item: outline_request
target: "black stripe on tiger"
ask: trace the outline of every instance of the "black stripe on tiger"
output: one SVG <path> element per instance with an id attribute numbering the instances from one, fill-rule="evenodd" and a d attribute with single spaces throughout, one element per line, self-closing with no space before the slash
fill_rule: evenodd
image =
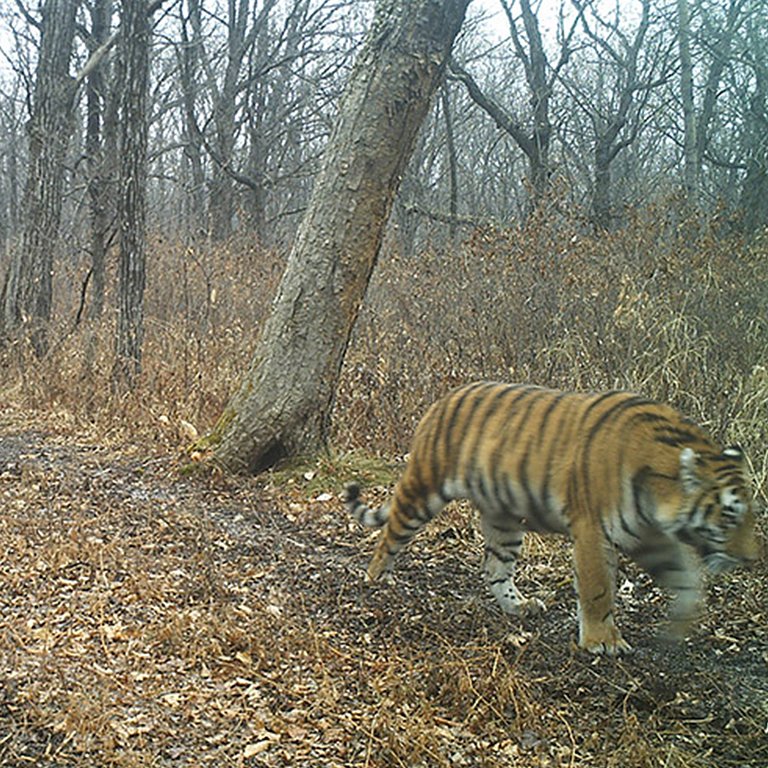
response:
<path id="1" fill-rule="evenodd" d="M 581 473 L 581 486 L 580 493 L 584 495 L 585 502 L 588 508 L 595 508 L 594 496 L 597 491 L 593 483 L 587 480 L 597 469 L 603 474 L 608 474 L 611 470 L 607 463 L 599 467 L 593 458 L 593 451 L 596 445 L 596 441 L 602 437 L 601 433 L 608 425 L 612 427 L 620 415 L 625 415 L 627 411 L 644 407 L 653 403 L 645 398 L 619 391 L 612 391 L 596 398 L 595 403 L 602 403 L 611 400 L 617 401 L 607 406 L 593 422 L 589 423 L 586 417 L 593 408 L 587 408 L 583 425 L 589 427 L 584 441 L 579 469 Z"/>
<path id="2" fill-rule="evenodd" d="M 546 446 L 546 451 L 543 455 L 542 463 L 545 468 L 544 477 L 540 493 L 543 508 L 548 509 L 552 503 L 550 484 L 552 475 L 552 465 L 554 453 L 558 446 L 558 442 L 552 435 L 548 435 L 548 430 L 553 414 L 558 410 L 563 411 L 559 407 L 566 393 L 558 393 L 551 400 L 544 413 L 541 420 L 540 432 L 542 445 Z"/>
<path id="3" fill-rule="evenodd" d="M 658 428 L 656 440 L 660 443 L 675 447 L 680 447 L 697 443 L 701 440 L 699 435 L 690 430 L 675 429 L 668 426 Z"/>
<path id="4" fill-rule="evenodd" d="M 615 421 L 617 416 L 628 409 L 637 408 L 653 404 L 653 402 L 636 395 L 628 395 L 622 392 L 611 392 L 613 399 L 618 399 L 618 402 L 614 403 L 608 408 L 601 413 L 595 422 L 591 424 L 587 435 L 585 441 L 586 446 L 589 447 L 595 439 L 599 432 L 604 426 L 612 421 Z"/>
<path id="5" fill-rule="evenodd" d="M 534 508 L 539 506 L 529 483 L 527 475 L 527 458 L 528 452 L 524 446 L 528 446 L 534 437 L 533 433 L 525 440 L 525 435 L 528 424 L 541 400 L 549 394 L 548 390 L 541 389 L 537 387 L 526 387 L 514 401 L 516 409 L 514 414 L 517 418 L 513 420 L 512 415 L 501 423 L 506 427 L 505 433 L 498 438 L 498 451 L 501 456 L 512 455 L 521 450 L 522 455 L 515 468 L 514 475 L 522 493 L 519 506 L 523 506 L 527 502 L 527 511 L 535 515 Z M 512 495 L 511 476 L 507 475 L 506 490 Z M 490 473 L 496 486 L 495 473 L 492 468 Z"/>
<path id="6" fill-rule="evenodd" d="M 514 408 L 516 412 L 523 403 L 527 403 L 537 392 L 536 388 L 526 387 L 513 387 L 508 385 L 499 387 L 498 391 L 491 399 L 486 409 L 478 412 L 479 421 L 474 425 L 475 439 L 464 452 L 468 455 L 468 459 L 464 462 L 468 488 L 470 492 L 474 491 L 474 500 L 480 505 L 492 495 L 488 493 L 494 485 L 492 475 L 486 472 L 484 467 L 479 464 L 478 447 L 481 441 L 485 442 L 498 438 L 499 429 L 507 423 L 507 419 L 500 419 L 494 434 L 489 434 L 488 425 L 505 405 L 508 413 Z M 532 403 L 528 403 L 526 413 L 532 407 Z M 514 432 L 519 433 L 519 425 Z M 486 475 L 490 482 L 486 482 Z"/>
<path id="7" fill-rule="evenodd" d="M 486 392 L 492 387 L 490 383 L 485 382 L 474 385 L 470 385 L 463 390 L 457 391 L 458 399 L 444 437 L 447 459 L 443 472 L 443 482 L 457 478 L 460 473 L 460 464 L 463 441 L 456 438 L 456 433 L 460 428 L 466 433 L 466 423 L 472 423 L 477 411 L 483 403 L 482 390 Z"/>

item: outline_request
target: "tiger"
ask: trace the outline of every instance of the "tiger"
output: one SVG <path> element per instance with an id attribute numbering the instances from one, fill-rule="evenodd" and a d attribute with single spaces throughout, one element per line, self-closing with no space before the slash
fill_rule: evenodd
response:
<path id="1" fill-rule="evenodd" d="M 669 634 L 682 639 L 699 616 L 703 595 L 701 564 L 715 573 L 755 561 L 760 555 L 755 508 L 742 448 L 718 446 L 704 429 L 668 405 L 628 391 L 567 392 L 530 385 L 478 381 L 456 389 L 431 405 L 416 428 L 406 466 L 390 498 L 378 509 L 362 502 L 359 483 L 348 484 L 342 497 L 348 511 L 363 526 L 383 528 L 366 574 L 373 581 L 391 567 L 394 556 L 451 500 L 467 499 L 479 510 L 484 546 L 482 569 L 491 593 L 504 613 L 518 615 L 536 613 L 546 608 L 539 598 L 524 596 L 514 583 L 514 574 L 526 531 L 561 533 L 572 539 L 579 647 L 593 654 L 622 655 L 632 650 L 615 623 L 617 550 L 623 551 L 673 596 L 669 613 Z"/>

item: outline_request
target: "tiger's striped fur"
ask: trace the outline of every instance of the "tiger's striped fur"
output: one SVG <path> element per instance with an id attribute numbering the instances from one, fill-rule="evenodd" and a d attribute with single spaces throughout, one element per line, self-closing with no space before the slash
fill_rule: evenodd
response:
<path id="1" fill-rule="evenodd" d="M 567 393 L 533 386 L 477 382 L 455 390 L 431 406 L 416 429 L 407 466 L 388 502 L 374 510 L 361 501 L 358 485 L 348 485 L 344 498 L 351 514 L 365 526 L 384 527 L 368 569 L 369 579 L 376 579 L 417 532 L 452 499 L 469 499 L 479 509 L 485 549 L 483 570 L 495 599 L 506 613 L 521 614 L 543 608 L 541 601 L 523 596 L 514 584 L 514 572 L 526 530 L 568 534 L 573 540 L 580 646 L 594 653 L 620 654 L 631 649 L 614 623 L 616 548 L 623 550 L 675 596 L 670 616 L 674 633 L 683 636 L 695 618 L 701 598 L 700 560 L 716 572 L 758 557 L 753 506 L 742 451 L 736 447 L 720 449 L 702 429 L 670 407 L 629 392 L 616 391 L 594 394 Z"/>

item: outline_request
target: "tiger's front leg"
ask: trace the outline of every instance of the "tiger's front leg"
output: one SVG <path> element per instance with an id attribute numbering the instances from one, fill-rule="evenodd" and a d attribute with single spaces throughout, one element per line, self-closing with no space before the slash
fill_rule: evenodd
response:
<path id="1" fill-rule="evenodd" d="M 579 646 L 593 654 L 621 655 L 631 652 L 631 646 L 623 638 L 615 623 L 614 615 L 615 603 L 616 556 L 612 545 L 605 538 L 598 522 L 587 519 L 573 524 L 574 560 L 578 607 L 579 631 Z"/>
<path id="2" fill-rule="evenodd" d="M 696 559 L 691 551 L 669 535 L 659 533 L 654 536 L 648 535 L 642 545 L 630 552 L 631 557 L 650 574 L 658 585 L 671 591 L 674 598 L 670 607 L 668 634 L 671 639 L 678 640 L 683 639 L 700 616 L 702 608 L 702 592 L 701 575 Z"/>

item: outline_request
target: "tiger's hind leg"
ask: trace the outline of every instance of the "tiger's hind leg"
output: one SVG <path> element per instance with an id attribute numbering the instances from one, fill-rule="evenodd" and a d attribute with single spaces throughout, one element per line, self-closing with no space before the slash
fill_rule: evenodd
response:
<path id="1" fill-rule="evenodd" d="M 481 526 L 485 543 L 483 570 L 489 587 L 498 604 L 505 613 L 519 616 L 540 612 L 545 609 L 544 603 L 536 598 L 527 598 L 519 591 L 514 581 L 515 570 L 524 538 L 524 531 L 513 518 L 495 516 L 481 512 Z"/>

